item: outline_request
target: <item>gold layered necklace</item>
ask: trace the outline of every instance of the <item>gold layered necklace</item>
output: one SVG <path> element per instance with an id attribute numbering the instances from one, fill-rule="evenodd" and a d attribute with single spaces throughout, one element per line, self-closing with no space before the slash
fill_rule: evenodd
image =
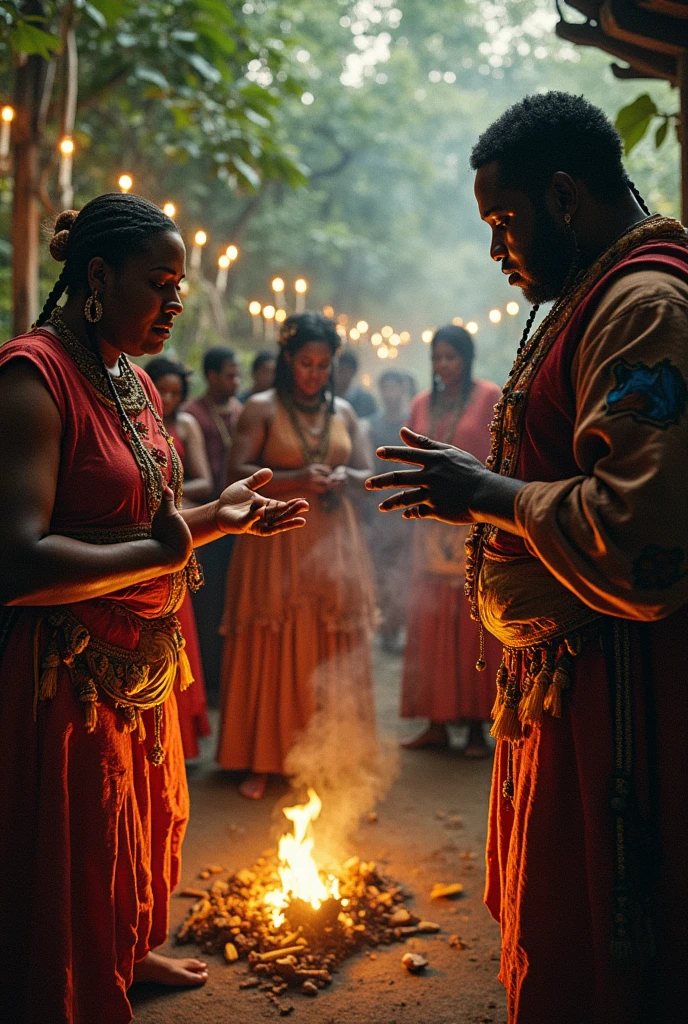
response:
<path id="1" fill-rule="evenodd" d="M 305 465 L 325 464 L 329 453 L 332 415 L 323 399 L 317 409 L 325 409 L 325 419 L 322 429 L 318 431 L 308 429 L 302 422 L 298 414 L 298 406 L 291 395 L 285 394 L 282 399 L 299 442 L 302 452 Z M 313 449 L 306 435 L 306 430 L 314 437 L 319 437 L 317 449 Z M 308 412 L 317 411 L 315 407 Z"/>
<path id="2" fill-rule="evenodd" d="M 181 465 L 172 439 L 167 431 L 161 418 L 147 396 L 136 373 L 124 354 L 120 355 L 118 360 L 119 376 L 110 375 L 101 360 L 81 342 L 65 321 L 60 308 L 56 306 L 48 321 L 57 333 L 58 339 L 97 394 L 100 400 L 117 412 L 122 432 L 131 450 L 144 483 L 149 517 L 151 522 L 160 505 L 166 484 L 160 466 L 166 464 L 167 454 L 157 449 L 150 450 L 143 442 L 141 435 L 146 433 L 145 425 L 130 416 L 136 417 L 147 408 L 154 418 L 169 450 L 172 470 L 170 485 L 174 491 L 177 507 L 181 506 L 183 475 Z M 121 404 L 121 412 L 112 394 L 111 385 L 116 391 Z"/>

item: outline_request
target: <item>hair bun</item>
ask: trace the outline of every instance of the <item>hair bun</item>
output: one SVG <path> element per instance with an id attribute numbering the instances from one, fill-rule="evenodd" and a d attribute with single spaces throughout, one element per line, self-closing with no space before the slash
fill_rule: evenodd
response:
<path id="1" fill-rule="evenodd" d="M 54 230 L 54 234 L 49 243 L 49 250 L 52 257 L 58 262 L 63 262 L 66 260 L 68 243 L 70 234 L 70 230 L 78 215 L 78 211 L 72 210 L 66 210 L 59 214 L 56 220 Z"/>
<path id="2" fill-rule="evenodd" d="M 69 230 L 63 229 L 55 234 L 50 241 L 49 246 L 49 250 L 52 257 L 58 262 L 65 262 L 67 255 L 67 250 L 70 234 Z"/>
<path id="3" fill-rule="evenodd" d="M 78 217 L 79 211 L 73 210 L 65 210 L 59 214 L 56 220 L 54 228 L 54 233 L 56 234 L 64 230 L 69 231 Z"/>

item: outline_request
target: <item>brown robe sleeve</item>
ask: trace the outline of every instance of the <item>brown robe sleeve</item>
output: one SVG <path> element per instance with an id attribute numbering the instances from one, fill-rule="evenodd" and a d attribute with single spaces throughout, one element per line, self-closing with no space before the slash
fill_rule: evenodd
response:
<path id="1" fill-rule="evenodd" d="M 555 483 L 530 482 L 516 495 L 515 520 L 529 550 L 546 565 L 556 578 L 598 612 L 650 622 L 669 615 L 688 600 L 688 284 L 670 274 L 657 271 L 636 271 L 613 284 L 605 295 L 580 342 L 571 368 L 577 411 L 574 429 L 574 455 L 582 475 Z"/>

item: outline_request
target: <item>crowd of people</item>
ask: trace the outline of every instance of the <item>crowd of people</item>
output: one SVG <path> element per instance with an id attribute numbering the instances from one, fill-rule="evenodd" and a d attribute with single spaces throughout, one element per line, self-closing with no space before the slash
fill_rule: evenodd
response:
<path id="1" fill-rule="evenodd" d="M 500 388 L 473 376 L 474 340 L 465 329 L 450 324 L 437 330 L 431 342 L 430 389 L 418 394 L 414 376 L 391 368 L 378 377 L 378 397 L 356 381 L 359 365 L 355 352 L 343 350 L 333 321 L 311 312 L 290 316 L 280 330 L 279 352 L 259 351 L 251 365 L 252 386 L 240 392 L 239 357 L 228 347 L 209 348 L 202 363 L 206 387 L 202 397 L 189 402 L 189 372 L 181 363 L 159 355 L 144 365 L 162 400 L 164 426 L 173 439 L 184 469 L 183 505 L 188 508 L 219 496 L 226 485 L 267 466 L 274 474 L 264 493 L 310 499 L 309 532 L 285 534 L 268 548 L 247 537 L 237 543 L 229 536 L 200 552 L 206 583 L 192 599 L 188 594 L 178 612 L 196 686 L 176 692 L 185 758 L 198 757 L 198 739 L 210 735 L 206 702 L 221 708 L 221 725 L 215 760 L 221 768 L 245 773 L 238 790 L 249 799 L 261 799 L 270 775 L 284 775 L 287 755 L 317 709 L 337 700 L 356 660 L 354 715 L 373 729 L 371 641 L 377 631 L 383 651 L 404 657 L 400 716 L 428 720 L 428 727 L 403 745 L 410 749 L 449 746 L 449 725 L 468 724 L 467 757 L 489 755 L 485 731 L 493 699 L 490 687 L 502 653 L 492 636 L 483 644 L 487 673 L 478 671 L 479 636 L 463 597 L 466 531 L 439 523 L 416 532 L 411 558 L 400 534 L 409 527 L 399 518 L 380 517 L 374 497 L 364 492 L 363 482 L 384 464 L 374 453 L 381 446 L 398 443 L 403 425 L 436 439 L 457 444 L 484 460 L 489 448 L 488 422 Z"/>
<path id="2" fill-rule="evenodd" d="M 317 312 L 296 313 L 281 325 L 277 350 L 255 356 L 251 387 L 240 394 L 239 360 L 229 348 L 209 348 L 203 360 L 204 392 L 190 401 L 187 368 L 160 354 L 180 312 L 186 252 L 177 227 L 159 208 L 134 194 L 107 194 L 58 217 L 49 251 L 64 266 L 33 329 L 0 348 L 1 525 L 0 654 L 0 958 L 6 967 L 0 989 L 0 1018 L 23 1024 L 129 1024 L 128 989 L 135 980 L 190 987 L 209 977 L 205 961 L 161 956 L 189 809 L 185 765 L 209 731 L 207 700 L 220 706 L 217 765 L 241 774 L 241 795 L 260 800 L 271 774 L 285 774 L 294 742 L 315 715 L 347 699 L 358 730 L 375 730 L 370 647 L 376 626 L 385 651 L 404 656 L 400 714 L 427 722 L 406 747 L 444 747 L 453 723 L 467 723 L 466 757 L 488 756 L 486 721 L 496 742 L 488 834 L 486 903 L 502 930 L 501 972 L 511 1024 L 652 1024 L 677 1019 L 686 1003 L 686 690 L 682 672 L 688 586 L 685 549 L 686 495 L 688 233 L 676 220 L 651 215 L 623 166 L 619 136 L 604 115 L 581 97 L 549 92 L 517 103 L 481 136 L 471 156 L 479 214 L 491 230 L 490 256 L 534 305 L 504 389 L 473 376 L 474 339 L 459 326 L 441 326 L 431 340 L 428 390 L 394 369 L 380 375 L 379 400 L 356 381 L 356 355 L 341 348 L 335 323 Z M 538 304 L 551 301 L 552 309 L 531 335 Z M 396 489 L 380 503 L 378 515 L 371 492 Z"/>

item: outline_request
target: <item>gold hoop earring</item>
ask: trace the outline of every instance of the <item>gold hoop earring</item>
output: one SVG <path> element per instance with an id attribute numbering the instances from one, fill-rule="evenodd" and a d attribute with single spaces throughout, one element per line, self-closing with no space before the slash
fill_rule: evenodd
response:
<path id="1" fill-rule="evenodd" d="M 570 225 L 571 221 L 571 214 L 567 212 L 564 216 L 564 221 L 567 226 Z"/>
<path id="2" fill-rule="evenodd" d="M 103 313 L 103 306 L 98 298 L 96 292 L 86 300 L 84 308 L 84 315 L 87 321 L 91 323 L 97 323 L 102 319 Z"/>

